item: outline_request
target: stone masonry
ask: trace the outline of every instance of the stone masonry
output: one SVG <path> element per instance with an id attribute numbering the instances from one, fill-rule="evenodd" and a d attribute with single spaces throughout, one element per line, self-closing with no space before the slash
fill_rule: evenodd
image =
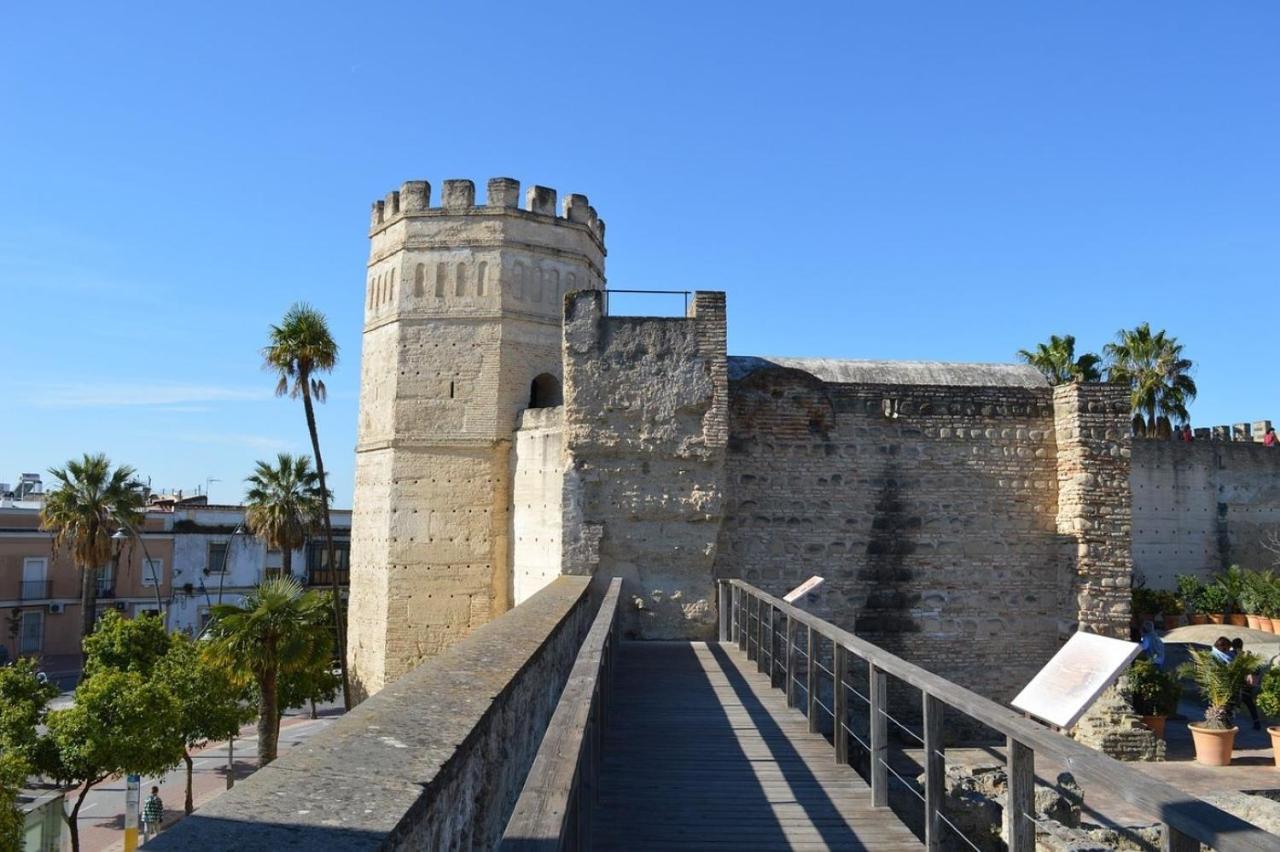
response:
<path id="1" fill-rule="evenodd" d="M 518 413 L 530 404 L 531 385 L 539 375 L 560 383 L 561 309 L 564 293 L 604 286 L 604 224 L 583 195 L 569 195 L 557 216 L 555 189 L 530 187 L 520 209 L 518 181 L 499 177 L 489 182 L 486 204 L 477 205 L 472 181 L 446 180 L 439 207 L 431 205 L 431 187 L 424 181 L 409 181 L 373 206 L 367 280 L 353 517 L 349 655 L 357 693 L 368 695 L 511 606 L 510 536 L 511 448 Z"/>

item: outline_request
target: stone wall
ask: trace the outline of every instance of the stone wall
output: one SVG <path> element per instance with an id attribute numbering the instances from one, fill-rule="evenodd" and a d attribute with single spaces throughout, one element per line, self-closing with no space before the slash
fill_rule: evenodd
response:
<path id="1" fill-rule="evenodd" d="M 561 574 L 561 543 L 564 470 L 562 454 L 563 440 L 563 407 L 524 410 L 515 438 L 512 465 L 513 471 L 512 530 L 513 598 L 517 606 Z"/>
<path id="2" fill-rule="evenodd" d="M 359 705 L 327 730 L 298 746 L 148 843 L 157 850 L 218 849 L 271 852 L 288 847 L 310 850 L 495 849 L 512 811 L 593 613 L 587 579 L 562 577 L 496 621 L 490 622 Z"/>
<path id="3" fill-rule="evenodd" d="M 1073 584 L 1080 629 L 1118 638 L 1128 639 L 1132 572 L 1131 428 L 1128 389 L 1112 384 L 1071 384 L 1055 387 L 1053 395 L 1057 449 L 1058 506 L 1057 521 L 1059 531 L 1074 538 Z"/>
<path id="4" fill-rule="evenodd" d="M 1234 563 L 1252 569 L 1275 567 L 1278 556 L 1263 547 L 1267 534 L 1280 534 L 1280 448 L 1264 446 L 1260 443 L 1198 440 L 1192 443 L 1137 439 L 1133 445 L 1132 479 L 1133 507 L 1133 569 L 1151 588 L 1174 589 L 1177 574 L 1191 574 L 1203 577 Z"/>
<path id="5" fill-rule="evenodd" d="M 722 515 L 727 383 L 725 371 L 725 318 L 723 293 L 695 293 L 689 318 L 605 317 L 601 293 L 583 292 L 568 296 L 564 326 L 565 473 L 563 570 L 567 573 L 624 578 L 622 628 L 626 635 L 644 638 L 712 638 L 716 624 L 714 576 L 717 535 Z"/>
<path id="6" fill-rule="evenodd" d="M 1008 700 L 1055 650 L 1076 619 L 1064 557 L 1070 538 L 1059 533 L 1053 397 L 1043 380 L 1021 368 L 980 365 L 926 365 L 731 358 L 725 519 L 716 560 L 717 577 L 739 577 L 779 595 L 815 573 L 828 579 L 811 610 L 911 660 L 992 697 Z"/>

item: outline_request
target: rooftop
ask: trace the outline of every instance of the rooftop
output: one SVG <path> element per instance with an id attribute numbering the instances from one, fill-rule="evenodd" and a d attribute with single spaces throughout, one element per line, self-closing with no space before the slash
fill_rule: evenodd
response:
<path id="1" fill-rule="evenodd" d="M 1048 382 L 1037 369 L 1028 365 L 992 363 L 960 363 L 916 361 L 845 360 L 824 358 L 729 356 L 729 378 L 736 380 L 762 369 L 781 368 L 804 371 L 825 382 L 841 384 L 879 384 L 992 387 L 1048 388 Z"/>

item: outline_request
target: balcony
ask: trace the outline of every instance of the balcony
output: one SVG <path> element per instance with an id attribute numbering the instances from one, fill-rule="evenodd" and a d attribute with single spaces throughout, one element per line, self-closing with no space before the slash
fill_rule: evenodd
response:
<path id="1" fill-rule="evenodd" d="M 334 584 L 334 571 L 326 568 L 309 568 L 307 579 L 307 586 L 330 587 Z M 349 585 L 349 571 L 345 569 L 337 569 L 337 583 L 340 587 Z"/>
<path id="2" fill-rule="evenodd" d="M 42 600 L 51 598 L 51 581 L 47 580 L 22 580 L 20 587 L 20 600 Z"/>

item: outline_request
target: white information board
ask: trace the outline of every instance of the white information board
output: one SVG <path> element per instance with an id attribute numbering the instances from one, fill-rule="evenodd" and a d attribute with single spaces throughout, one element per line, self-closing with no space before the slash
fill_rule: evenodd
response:
<path id="1" fill-rule="evenodd" d="M 1139 653 L 1139 644 L 1078 631 L 1034 677 L 1012 702 L 1012 706 L 1042 720 L 1063 728 L 1071 727 L 1097 698 L 1120 674 Z"/>
<path id="2" fill-rule="evenodd" d="M 784 594 L 783 600 L 788 603 L 794 603 L 807 594 L 815 590 L 824 582 L 824 578 L 815 575 L 811 577 L 785 595 Z"/>

